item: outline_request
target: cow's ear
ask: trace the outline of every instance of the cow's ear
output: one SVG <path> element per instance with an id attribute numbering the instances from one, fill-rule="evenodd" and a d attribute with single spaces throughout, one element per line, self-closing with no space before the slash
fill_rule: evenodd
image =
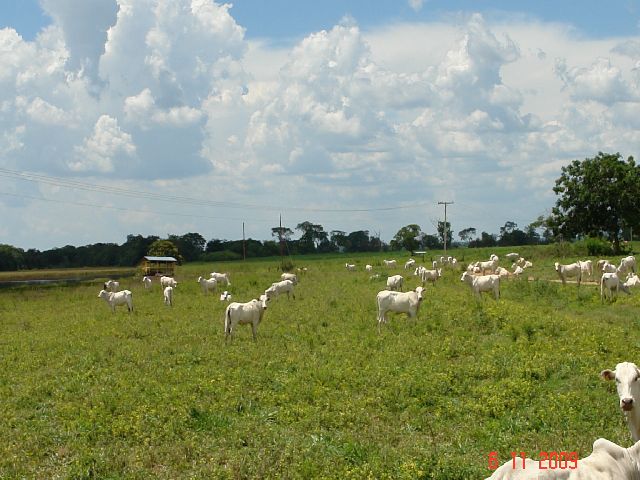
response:
<path id="1" fill-rule="evenodd" d="M 614 372 L 610 370 L 606 369 L 607 370 L 603 370 L 600 374 L 601 378 L 605 380 L 614 380 L 615 378 L 615 372 Z"/>

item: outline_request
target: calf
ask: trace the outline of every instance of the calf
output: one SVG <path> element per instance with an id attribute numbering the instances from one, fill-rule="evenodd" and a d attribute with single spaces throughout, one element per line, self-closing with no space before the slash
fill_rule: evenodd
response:
<path id="1" fill-rule="evenodd" d="M 132 294 L 129 290 L 123 290 L 119 292 L 108 292 L 105 290 L 101 290 L 98 295 L 98 298 L 104 299 L 114 313 L 115 311 L 115 307 L 119 305 L 127 305 L 129 312 L 133 311 Z"/>
<path id="2" fill-rule="evenodd" d="M 606 369 L 599 374 L 605 380 L 615 380 L 619 400 L 619 404 L 634 442 L 638 442 L 640 438 L 640 371 L 635 363 L 627 362 L 617 363 L 614 371 Z"/>
<path id="3" fill-rule="evenodd" d="M 253 340 L 256 341 L 257 337 L 257 328 L 262 319 L 267 307 L 267 303 L 270 299 L 265 295 L 261 295 L 259 299 L 254 299 L 245 303 L 234 302 L 228 305 L 225 312 L 225 320 L 224 324 L 225 342 L 229 336 L 233 340 L 233 332 L 238 324 L 251 324 Z"/>
<path id="4" fill-rule="evenodd" d="M 367 272 L 371 272 L 373 269 L 372 265 L 368 264 L 366 266 L 365 264 L 365 269 Z"/>
<path id="5" fill-rule="evenodd" d="M 578 261 L 574 263 L 565 265 L 555 262 L 554 267 L 559 276 L 564 286 L 566 283 L 566 278 L 572 277 L 576 277 L 578 286 L 580 285 L 581 279 L 582 270 Z"/>
<path id="6" fill-rule="evenodd" d="M 387 323 L 387 318 L 386 316 L 388 312 L 405 313 L 411 318 L 416 316 L 423 298 L 423 293 L 424 289 L 421 287 L 416 287 L 415 291 L 403 292 L 399 292 L 386 290 L 380 291 L 377 295 L 376 299 L 378 310 L 378 333 L 380 333 L 381 323 Z"/>
<path id="7" fill-rule="evenodd" d="M 442 269 L 440 268 L 431 270 L 427 270 L 427 269 L 421 266 L 422 267 L 418 267 L 414 273 L 416 275 L 421 279 L 422 286 L 424 286 L 426 282 L 430 282 L 434 283 L 441 277 L 442 273 Z"/>
<path id="8" fill-rule="evenodd" d="M 466 282 L 471 288 L 477 298 L 480 298 L 482 292 L 488 292 L 493 291 L 495 299 L 498 300 L 500 295 L 500 275 L 491 275 L 477 276 L 471 275 L 467 272 L 464 272 L 461 277 L 461 281 Z"/>
<path id="9" fill-rule="evenodd" d="M 387 278 L 387 289 L 390 290 L 398 290 L 402 291 L 403 283 L 404 278 L 400 275 L 394 275 Z"/>
<path id="10" fill-rule="evenodd" d="M 152 281 L 151 277 L 147 276 L 144 276 L 142 280 L 143 284 L 145 289 L 151 289 L 152 287 Z"/>

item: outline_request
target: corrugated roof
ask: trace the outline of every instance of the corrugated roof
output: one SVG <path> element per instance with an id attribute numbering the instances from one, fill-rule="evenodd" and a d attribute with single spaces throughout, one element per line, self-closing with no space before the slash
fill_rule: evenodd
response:
<path id="1" fill-rule="evenodd" d="M 172 262 L 177 262 L 177 260 L 173 257 L 167 257 L 149 256 L 145 256 L 144 258 L 149 261 Z"/>

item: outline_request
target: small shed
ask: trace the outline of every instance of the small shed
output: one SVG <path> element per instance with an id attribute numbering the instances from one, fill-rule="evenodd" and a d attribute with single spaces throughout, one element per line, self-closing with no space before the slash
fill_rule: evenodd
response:
<path id="1" fill-rule="evenodd" d="M 141 269 L 143 274 L 148 276 L 153 275 L 160 274 L 169 276 L 173 276 L 175 272 L 175 267 L 178 261 L 173 257 L 145 256 L 141 263 Z"/>

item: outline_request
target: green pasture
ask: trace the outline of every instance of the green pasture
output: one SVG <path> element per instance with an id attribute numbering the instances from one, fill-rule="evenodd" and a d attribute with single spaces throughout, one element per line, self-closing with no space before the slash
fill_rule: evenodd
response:
<path id="1" fill-rule="evenodd" d="M 615 386 L 599 379 L 599 372 L 621 361 L 640 361 L 640 291 L 603 305 L 596 285 L 562 285 L 548 280 L 556 278 L 548 250 L 531 248 L 525 255 L 535 263 L 525 279 L 503 282 L 501 299 L 476 301 L 458 273 L 446 269 L 442 281 L 428 287 L 417 321 L 397 315 L 377 334 L 375 296 L 384 286 L 387 273 L 404 273 L 411 288 L 418 284 L 401 266 L 389 272 L 380 266 L 382 258 L 396 258 L 402 264 L 409 256 L 396 254 L 299 257 L 294 262 L 309 269 L 296 288 L 296 299 L 279 298 L 271 302 L 253 343 L 249 326 L 240 326 L 232 343 L 225 344 L 223 333 L 224 304 L 214 295 L 204 296 L 195 280 L 215 270 L 231 272 L 233 301 L 250 301 L 280 277 L 277 259 L 217 264 L 189 264 L 178 269 L 174 308 L 164 307 L 159 284 L 145 292 L 139 276 L 121 279 L 121 287 L 133 291 L 134 314 L 120 307 L 114 315 L 99 297 L 100 281 L 69 286 L 0 288 L 0 478 L 147 479 L 203 478 L 477 479 L 489 476 L 488 455 L 494 450 L 503 464 L 515 450 L 537 458 L 540 451 L 577 451 L 581 457 L 589 454 L 594 440 L 601 436 L 627 447 L 633 443 L 619 410 Z M 466 262 L 488 258 L 489 251 L 461 250 L 451 252 Z M 373 281 L 362 268 L 371 262 L 382 278 Z M 357 263 L 358 272 L 346 272 L 345 262 Z M 501 255 L 509 249 L 490 249 Z"/>

